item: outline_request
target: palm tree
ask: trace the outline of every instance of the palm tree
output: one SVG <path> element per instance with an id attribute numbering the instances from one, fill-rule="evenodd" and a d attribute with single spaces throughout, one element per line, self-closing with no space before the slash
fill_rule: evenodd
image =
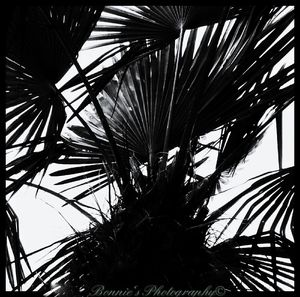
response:
<path id="1" fill-rule="evenodd" d="M 19 150 L 19 157 L 7 163 L 7 195 L 13 195 L 24 186 L 29 186 L 56 196 L 88 217 L 91 223 L 88 230 L 74 234 L 62 240 L 55 256 L 33 272 L 19 238 L 17 217 L 7 200 L 6 206 L 7 218 L 6 233 L 8 245 L 12 253 L 7 253 L 7 274 L 13 290 L 21 290 L 22 285 L 31 282 L 29 290 L 38 290 L 48 296 L 86 296 L 93 292 L 97 294 L 98 284 L 114 290 L 133 289 L 135 293 L 151 284 L 179 290 L 200 290 L 207 287 L 223 287 L 228 291 L 282 291 L 285 285 L 293 289 L 295 248 L 287 233 L 294 232 L 294 168 L 282 168 L 282 111 L 294 101 L 293 79 L 295 66 L 291 65 L 275 71 L 275 67 L 294 48 L 294 31 L 285 29 L 294 21 L 293 9 L 272 6 L 214 7 L 165 6 L 161 7 L 43 6 L 25 7 L 13 7 L 8 28 L 6 65 L 7 151 Z M 208 207 L 212 197 L 217 199 L 222 180 L 233 175 L 236 168 L 259 143 L 272 121 L 277 122 L 277 136 L 279 169 L 256 177 L 247 189 L 212 212 Z M 109 208 L 106 213 L 100 209 L 101 220 L 96 219 L 80 200 L 93 195 L 104 187 L 109 188 Z M 61 178 L 59 184 L 66 186 L 66 196 L 33 180 L 38 174 L 45 175 L 50 164 L 58 164 L 62 167 L 50 174 Z M 99 51 L 99 57 L 83 69 L 77 61 L 78 52 L 86 41 L 99 49 L 111 46 L 108 51 Z M 217 160 L 213 173 L 201 177 L 199 170 L 206 160 L 202 152 L 217 152 Z M 56 85 L 73 64 L 78 73 L 60 87 Z M 213 131 L 218 131 L 218 139 L 204 145 L 201 137 Z M 72 102 L 64 95 L 66 90 L 81 90 L 80 95 Z M 214 228 L 230 210 L 233 214 L 222 227 Z M 232 224 L 236 230 L 224 239 L 223 235 Z M 112 65 L 101 68 L 110 58 L 115 58 Z M 253 230 L 251 236 L 244 233 L 249 227 Z M 243 216 L 239 223 L 234 219 L 239 215 Z M 26 276 L 24 264 L 31 270 Z"/>

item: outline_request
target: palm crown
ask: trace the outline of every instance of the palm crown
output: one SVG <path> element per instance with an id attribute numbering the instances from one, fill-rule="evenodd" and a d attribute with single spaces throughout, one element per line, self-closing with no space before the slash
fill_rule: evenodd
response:
<path id="1" fill-rule="evenodd" d="M 282 147 L 281 112 L 294 101 L 293 83 L 294 71 L 293 64 L 274 72 L 274 68 L 294 48 L 294 32 L 285 30 L 294 20 L 294 10 L 275 7 L 191 7 L 187 6 L 137 7 L 86 7 L 44 6 L 13 9 L 8 29 L 6 66 L 7 150 L 18 149 L 21 156 L 7 163 L 7 194 L 14 194 L 25 185 L 51 192 L 92 220 L 90 229 L 62 240 L 58 252 L 50 261 L 28 275 L 24 275 L 22 258 L 30 266 L 18 236 L 16 215 L 7 201 L 7 239 L 13 253 L 13 259 L 7 258 L 7 273 L 13 289 L 18 290 L 29 281 L 35 279 L 28 290 L 38 289 L 56 295 L 88 294 L 92 288 L 100 282 L 110 287 L 120 288 L 158 284 L 188 289 L 201 288 L 208 285 L 223 286 L 229 291 L 242 290 L 280 290 L 293 279 L 294 243 L 287 235 L 290 230 L 294 233 L 294 168 L 282 168 Z M 277 123 L 279 170 L 256 177 L 252 185 L 214 211 L 209 211 L 208 207 L 211 197 L 217 194 L 223 174 L 233 173 L 236 167 L 255 148 L 272 121 Z M 115 189 L 114 201 L 110 195 L 108 214 L 101 212 L 102 220 L 98 221 L 80 201 L 105 187 Z M 45 175 L 50 164 L 60 164 L 61 169 L 51 172 L 52 176 L 61 177 L 60 185 L 66 186 L 66 191 L 76 188 L 81 189 L 71 199 L 32 181 L 39 172 Z M 107 51 L 99 50 L 99 56 L 84 69 L 77 61 L 78 52 L 84 44 L 101 49 L 111 46 Z M 213 173 L 204 177 L 198 174 L 198 170 L 206 160 L 200 153 L 217 151 L 217 161 Z M 220 237 L 242 212 L 242 221 L 236 225 L 236 232 L 225 240 L 210 241 L 212 236 Z M 57 84 L 72 64 L 78 73 L 58 88 Z M 201 137 L 212 131 L 219 131 L 218 139 L 208 144 L 201 143 Z M 214 226 L 231 209 L 235 213 L 220 230 L 215 231 Z M 64 95 L 65 90 L 77 90 L 81 93 L 71 102 Z M 245 229 L 255 226 L 255 232 L 250 236 L 245 235 Z M 110 66 L 102 67 L 111 57 L 114 61 Z M 55 280 L 56 286 L 53 291 L 51 285 Z M 63 130 L 69 121 L 67 133 Z"/>

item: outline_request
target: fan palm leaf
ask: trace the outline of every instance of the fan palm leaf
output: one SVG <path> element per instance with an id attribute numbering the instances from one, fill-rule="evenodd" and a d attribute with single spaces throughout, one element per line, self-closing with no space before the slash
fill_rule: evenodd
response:
<path id="1" fill-rule="evenodd" d="M 236 236 L 240 236 L 249 226 L 253 226 L 253 221 L 260 217 L 259 222 L 257 225 L 257 232 L 258 234 L 262 233 L 268 224 L 270 224 L 269 231 L 276 232 L 283 237 L 287 237 L 287 232 L 291 232 L 294 233 L 294 220 L 293 216 L 294 206 L 294 185 L 295 179 L 294 167 L 290 167 L 278 171 L 265 174 L 256 181 L 248 188 L 237 196 L 233 198 L 227 203 L 211 214 L 207 219 L 207 221 L 214 221 L 231 208 L 235 208 L 239 201 L 243 201 L 241 205 L 235 210 L 233 215 L 221 232 L 218 238 L 220 238 L 227 228 L 233 223 L 240 213 L 245 212 L 240 219 L 240 223 L 234 222 L 237 229 Z M 286 223 L 290 221 L 290 225 Z"/>
<path id="2" fill-rule="evenodd" d="M 112 174 L 109 172 L 107 164 L 104 159 L 102 155 L 96 150 L 82 151 L 81 147 L 75 146 L 75 149 L 70 148 L 64 152 L 61 156 L 55 163 L 60 165 L 63 168 L 50 174 L 52 176 L 60 176 L 65 178 L 55 184 L 60 185 L 69 184 L 68 188 L 66 188 L 67 191 L 74 190 L 72 189 L 86 185 L 88 187 L 81 192 L 77 193 L 73 199 L 78 200 L 92 194 L 105 187 L 112 182 L 113 178 Z M 74 185 L 70 187 L 70 183 Z"/>
<path id="3" fill-rule="evenodd" d="M 7 268 L 8 279 L 12 287 L 14 287 L 22 282 L 25 277 L 24 266 L 28 267 L 31 272 L 32 272 L 27 256 L 25 252 L 22 244 L 20 240 L 19 226 L 19 222 L 17 216 L 11 207 L 7 202 L 6 207 L 6 226 L 7 248 L 6 252 Z M 14 268 L 11 262 L 11 258 L 15 259 L 14 260 Z M 11 255 L 8 249 L 9 245 L 12 253 Z M 25 260 L 25 265 L 24 264 L 21 260 Z"/>
<path id="4" fill-rule="evenodd" d="M 41 9 L 37 6 L 17 6 L 13 9 L 10 22 L 8 27 L 7 54 L 9 58 L 19 63 L 30 70 L 37 73 L 53 84 L 58 82 L 70 67 L 71 63 L 67 57 L 56 37 L 53 28 L 49 27 L 42 14 Z M 42 10 L 50 17 L 56 27 L 58 27 L 73 49 L 76 55 L 90 34 L 104 7 L 74 6 L 64 6 L 66 5 L 54 6 L 43 6 Z"/>
<path id="5" fill-rule="evenodd" d="M 220 172 L 235 165 L 247 155 L 253 145 L 261 135 L 261 118 L 270 107 L 284 107 L 293 101 L 293 87 L 284 85 L 294 78 L 293 65 L 282 69 L 270 77 L 271 70 L 293 46 L 293 33 L 288 31 L 283 39 L 277 39 L 293 18 L 293 12 L 289 12 L 282 18 L 274 23 L 270 23 L 264 18 L 257 25 L 257 31 L 251 35 L 244 29 L 250 27 L 254 17 L 252 13 L 239 17 L 221 38 L 213 34 L 213 27 L 207 27 L 198 48 L 194 48 L 197 32 L 193 29 L 188 36 L 186 47 L 179 58 L 178 81 L 175 91 L 174 108 L 172 112 L 172 124 L 169 143 L 165 151 L 163 140 L 167 132 L 167 117 L 172 96 L 172 89 L 176 60 L 176 51 L 174 43 L 159 51 L 151 54 L 132 64 L 124 71 L 117 74 L 104 88 L 98 97 L 119 148 L 125 152 L 125 159 L 134 154 L 140 164 L 147 164 L 149 173 L 153 178 L 157 173 L 157 164 L 163 154 L 178 145 L 183 156 L 187 148 L 183 149 L 183 143 L 188 144 L 183 138 L 184 130 L 193 131 L 191 136 L 185 135 L 186 139 L 195 138 L 222 126 L 228 127 L 222 141 L 228 142 L 220 154 L 218 163 Z M 89 110 L 90 117 L 88 121 L 97 138 L 105 140 L 105 135 L 95 112 Z M 78 143 L 96 151 L 97 146 L 92 144 L 89 136 L 80 128 L 73 127 L 72 131 L 80 136 Z M 208 52 L 213 52 L 211 39 L 216 42 L 220 39 L 219 45 L 215 49 L 215 55 L 210 62 L 205 58 Z M 244 144 L 244 148 L 239 150 L 240 157 L 230 153 L 237 143 Z M 204 67 L 210 74 L 207 79 L 206 90 L 200 87 L 203 83 Z M 280 49 L 280 55 L 269 46 L 273 44 Z M 262 59 L 258 57 L 262 54 L 268 58 Z M 247 81 L 249 71 L 252 79 Z M 227 57 L 224 63 L 220 56 Z M 125 162 L 128 171 L 131 165 Z M 195 128 L 187 129 L 185 124 Z M 103 142 L 103 150 L 107 146 Z"/>
<path id="6" fill-rule="evenodd" d="M 26 159 L 30 159 L 33 152 L 32 164 L 36 163 L 36 156 L 45 154 L 52 160 L 51 154 L 53 148 L 60 139 L 60 135 L 66 119 L 66 115 L 62 98 L 55 86 L 69 68 L 71 64 L 55 35 L 53 28 L 49 27 L 43 18 L 43 10 L 51 18 L 55 26 L 59 27 L 63 33 L 65 38 L 71 45 L 76 55 L 89 35 L 103 8 L 54 6 L 44 6 L 42 11 L 39 7 L 30 7 L 16 6 L 12 11 L 12 15 L 8 27 L 6 70 L 6 103 L 7 111 L 6 118 L 8 122 L 7 133 L 9 137 L 7 141 L 7 149 L 17 144 L 21 150 L 27 147 L 27 152 L 23 150 L 24 155 L 19 159 L 18 166 Z M 34 175 L 42 168 L 47 168 L 49 161 L 43 155 L 45 162 L 39 161 L 43 164 L 29 174 L 23 176 L 24 181 Z M 9 191 L 18 189 L 18 185 L 14 184 Z M 41 149 L 40 143 L 43 147 L 44 153 L 35 152 Z M 23 170 L 28 169 L 24 166 Z"/>
<path id="7" fill-rule="evenodd" d="M 90 78 L 94 83 L 96 90 L 101 91 L 116 72 L 153 51 L 160 49 L 164 47 L 176 39 L 179 35 L 181 26 L 184 30 L 212 24 L 218 21 L 223 11 L 223 7 L 209 6 L 194 7 L 188 6 L 163 6 L 157 7 L 153 6 L 149 7 L 145 6 L 129 7 L 125 9 L 121 7 L 106 6 L 104 12 L 105 16 L 101 17 L 95 29 L 94 33 L 89 40 L 93 43 L 92 47 L 100 47 L 106 45 L 118 45 L 111 51 L 115 54 L 129 47 L 128 53 L 113 65 L 99 72 L 89 75 Z M 105 61 L 104 55 L 97 59 L 84 70 L 86 75 L 98 66 Z M 61 91 L 81 83 L 78 74 L 61 87 Z M 227 17 L 232 19 L 240 10 L 231 9 Z M 78 110 L 83 109 L 87 104 L 86 99 Z M 94 78 L 98 78 L 98 82 L 94 82 Z M 118 46 L 121 42 L 122 46 Z"/>
<path id="8" fill-rule="evenodd" d="M 38 7 L 14 6 L 7 28 L 6 65 L 6 105 L 7 109 L 6 118 L 8 122 L 7 131 L 8 138 L 7 143 L 8 149 L 17 144 L 23 152 L 23 156 L 8 164 L 7 178 L 23 170 L 22 177 L 12 182 L 7 189 L 7 193 L 16 191 L 25 183 L 39 172 L 46 169 L 51 162 L 60 156 L 55 153 L 57 141 L 59 143 L 61 133 L 66 117 L 64 106 L 55 86 L 69 68 L 71 64 L 54 35 L 53 30 L 46 24 Z M 79 7 L 59 7 L 47 6 L 43 9 L 52 19 L 56 26 L 60 27 L 64 33 L 64 36 L 72 46 L 75 54 L 79 51 L 90 33 L 103 8 Z M 16 271 L 17 278 L 16 283 L 18 287 L 24 275 L 18 259 L 24 252 L 18 242 L 17 234 L 10 228 L 7 235 L 13 245 L 13 256 L 18 264 Z M 12 276 L 10 273 L 10 283 L 15 287 Z M 7 261 L 9 264 L 11 255 L 7 254 Z M 22 249 L 17 249 L 18 244 Z"/>
<path id="9" fill-rule="evenodd" d="M 238 290 L 247 291 L 269 291 L 270 289 L 276 291 L 283 291 L 285 287 L 294 288 L 292 283 L 294 270 L 293 264 L 295 256 L 295 248 L 294 243 L 274 232 L 270 231 L 256 234 L 258 235 L 236 237 L 225 241 L 212 248 L 212 252 L 216 253 L 216 258 L 230 271 L 231 277 L 231 281 Z"/>

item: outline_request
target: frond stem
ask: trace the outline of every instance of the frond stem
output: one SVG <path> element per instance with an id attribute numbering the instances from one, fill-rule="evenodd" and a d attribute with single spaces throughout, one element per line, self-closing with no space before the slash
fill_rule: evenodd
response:
<path id="1" fill-rule="evenodd" d="M 184 30 L 182 25 L 181 23 L 180 31 L 180 35 L 177 48 L 176 62 L 175 69 L 172 91 L 169 109 L 167 123 L 165 137 L 163 149 L 164 154 L 163 155 L 160 167 L 160 173 L 165 171 L 167 163 L 168 155 L 167 153 L 169 148 L 170 136 L 171 133 L 172 119 L 174 108 L 175 90 L 178 77 L 179 67 L 179 61 L 183 42 Z"/>
<path id="2" fill-rule="evenodd" d="M 123 185 L 119 180 L 117 184 L 121 187 L 120 189 L 123 194 L 125 186 L 129 184 L 129 178 L 127 174 L 119 153 L 117 147 L 115 140 L 106 118 L 93 90 L 86 77 L 74 54 L 59 31 L 56 26 L 52 24 L 50 17 L 46 15 L 46 14 L 42 8 L 40 8 L 42 14 L 47 21 L 53 28 L 60 42 L 69 58 L 76 68 L 88 92 L 90 98 L 96 109 L 98 115 L 111 147 L 113 154 L 115 158 L 118 169 L 118 171 L 123 182 Z"/>

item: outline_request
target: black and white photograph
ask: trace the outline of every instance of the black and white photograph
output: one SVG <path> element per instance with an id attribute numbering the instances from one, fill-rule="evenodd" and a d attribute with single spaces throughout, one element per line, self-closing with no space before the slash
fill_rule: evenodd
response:
<path id="1" fill-rule="evenodd" d="M 3 208 L 5 249 L 3 253 L 5 294 L 12 296 L 78 297 L 107 296 L 181 297 L 258 296 L 271 293 L 295 295 L 295 63 L 295 5 L 256 4 L 192 5 L 112 5 L 100 1 L 86 4 L 10 4 L 5 17 L 6 26 L 4 66 L 5 152 L 5 201 Z"/>

